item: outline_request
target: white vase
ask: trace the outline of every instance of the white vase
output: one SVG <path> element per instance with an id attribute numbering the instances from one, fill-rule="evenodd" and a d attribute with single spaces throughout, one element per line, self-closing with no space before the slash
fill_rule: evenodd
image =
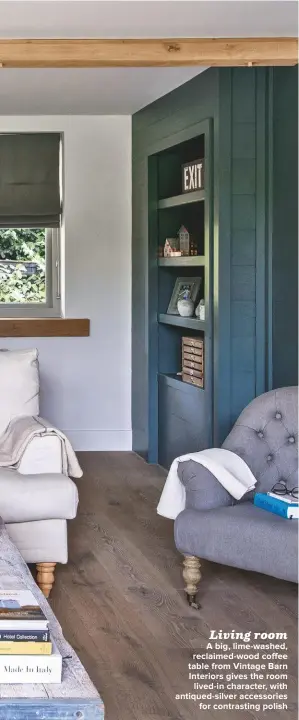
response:
<path id="1" fill-rule="evenodd" d="M 197 306 L 195 310 L 195 314 L 198 319 L 202 321 L 206 320 L 205 319 L 205 305 L 204 300 L 201 300 Z"/>
<path id="2" fill-rule="evenodd" d="M 194 302 L 190 299 L 179 299 L 177 305 L 178 311 L 180 316 L 185 317 L 192 317 L 194 313 Z"/>

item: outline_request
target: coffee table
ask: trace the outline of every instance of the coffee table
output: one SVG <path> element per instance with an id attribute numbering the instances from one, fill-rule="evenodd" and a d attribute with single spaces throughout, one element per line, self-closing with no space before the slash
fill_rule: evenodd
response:
<path id="1" fill-rule="evenodd" d="M 0 517 L 0 590 L 29 588 L 35 596 L 49 621 L 51 633 L 63 658 L 62 684 L 0 684 L 0 720 L 104 720 L 104 706 L 100 696 L 72 647 L 68 644 L 63 636 L 62 630 L 46 599 L 37 586 L 27 566 L 19 552 L 9 538 L 3 522 Z"/>

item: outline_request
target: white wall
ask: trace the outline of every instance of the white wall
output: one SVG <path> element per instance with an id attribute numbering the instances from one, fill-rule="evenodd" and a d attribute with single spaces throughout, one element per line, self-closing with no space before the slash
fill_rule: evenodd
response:
<path id="1" fill-rule="evenodd" d="M 64 133 L 64 201 L 65 241 L 65 317 L 90 317 L 91 329 L 90 338 L 22 338 L 0 339 L 0 348 L 38 347 L 40 357 L 41 381 L 41 413 L 67 433 L 77 449 L 94 450 L 112 450 L 131 449 L 131 164 L 131 118 L 127 116 L 59 116 L 5 117 L 0 118 L 0 132 L 49 131 L 60 131 Z"/>

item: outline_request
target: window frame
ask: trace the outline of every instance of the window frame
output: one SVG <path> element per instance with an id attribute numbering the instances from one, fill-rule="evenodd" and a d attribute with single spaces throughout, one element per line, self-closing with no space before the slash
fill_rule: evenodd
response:
<path id="1" fill-rule="evenodd" d="M 0 317 L 7 318 L 7 317 L 16 318 L 42 318 L 61 317 L 61 273 L 60 232 L 60 228 L 45 228 L 46 262 L 45 274 L 46 282 L 46 301 L 42 303 L 0 303 Z"/>

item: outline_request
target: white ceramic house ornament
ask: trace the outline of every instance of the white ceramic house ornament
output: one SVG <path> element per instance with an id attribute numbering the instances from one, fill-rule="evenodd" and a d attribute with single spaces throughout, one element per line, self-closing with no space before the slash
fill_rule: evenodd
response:
<path id="1" fill-rule="evenodd" d="M 182 254 L 181 253 L 178 249 L 179 241 L 178 243 L 178 238 L 166 238 L 164 246 L 164 257 L 172 257 L 179 256 Z"/>
<path id="2" fill-rule="evenodd" d="M 164 257 L 169 257 L 171 252 L 171 246 L 168 239 L 166 239 L 164 246 Z"/>
<path id="3" fill-rule="evenodd" d="M 179 230 L 179 244 L 181 253 L 185 256 L 189 256 L 190 252 L 190 235 L 188 231 L 185 226 L 182 225 Z"/>

